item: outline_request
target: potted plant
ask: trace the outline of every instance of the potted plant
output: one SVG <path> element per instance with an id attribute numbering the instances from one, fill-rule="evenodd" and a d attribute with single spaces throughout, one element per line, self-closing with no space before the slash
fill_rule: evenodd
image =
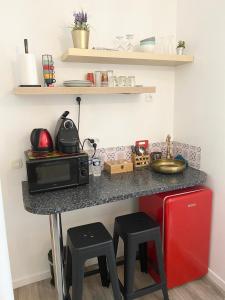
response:
<path id="1" fill-rule="evenodd" d="M 183 55 L 184 53 L 184 49 L 186 48 L 185 43 L 185 41 L 180 41 L 178 42 L 177 51 L 178 56 L 179 55 Z"/>
<path id="2" fill-rule="evenodd" d="M 74 47 L 77 48 L 88 49 L 89 39 L 89 26 L 87 22 L 87 13 L 83 11 L 79 11 L 81 12 L 76 12 L 73 14 L 74 18 L 74 24 L 72 30 L 72 35 Z"/>

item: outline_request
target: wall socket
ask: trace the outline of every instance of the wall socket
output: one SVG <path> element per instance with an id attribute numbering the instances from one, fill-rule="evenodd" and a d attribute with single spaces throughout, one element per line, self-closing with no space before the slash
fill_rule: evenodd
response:
<path id="1" fill-rule="evenodd" d="M 150 94 L 145 94 L 145 101 L 148 102 L 153 102 L 153 98 L 152 94 L 148 93 Z"/>
<path id="2" fill-rule="evenodd" d="M 22 159 L 16 159 L 18 160 L 13 160 L 11 163 L 11 167 L 14 169 L 21 169 L 23 167 L 23 163 Z"/>

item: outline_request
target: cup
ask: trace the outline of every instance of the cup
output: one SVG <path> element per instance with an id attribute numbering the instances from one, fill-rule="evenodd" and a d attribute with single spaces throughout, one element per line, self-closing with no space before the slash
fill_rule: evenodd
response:
<path id="1" fill-rule="evenodd" d="M 87 80 L 91 81 L 94 86 L 95 81 L 94 83 L 94 74 L 92 73 L 87 73 L 87 78 L 86 76 Z"/>
<path id="2" fill-rule="evenodd" d="M 50 85 L 56 82 L 56 80 L 54 79 L 45 79 L 45 83 L 48 85 Z"/>
<path id="3" fill-rule="evenodd" d="M 92 163 L 92 168 L 94 177 L 95 176 L 101 176 L 101 160 L 98 158 L 93 158 Z"/>

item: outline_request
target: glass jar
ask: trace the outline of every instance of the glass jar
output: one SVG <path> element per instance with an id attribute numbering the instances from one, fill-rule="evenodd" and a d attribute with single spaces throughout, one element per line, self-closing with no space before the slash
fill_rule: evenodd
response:
<path id="1" fill-rule="evenodd" d="M 106 71 L 102 71 L 101 74 L 101 86 L 103 87 L 107 87 L 108 85 L 108 72 Z"/>

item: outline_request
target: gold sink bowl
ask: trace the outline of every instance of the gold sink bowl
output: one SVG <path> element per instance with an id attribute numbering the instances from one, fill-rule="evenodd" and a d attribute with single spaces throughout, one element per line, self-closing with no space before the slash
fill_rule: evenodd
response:
<path id="1" fill-rule="evenodd" d="M 186 164 L 184 161 L 171 159 L 157 159 L 159 160 L 154 160 L 151 164 L 151 168 L 155 171 L 159 173 L 168 174 L 174 174 L 179 173 L 185 170 L 186 166 Z"/>

